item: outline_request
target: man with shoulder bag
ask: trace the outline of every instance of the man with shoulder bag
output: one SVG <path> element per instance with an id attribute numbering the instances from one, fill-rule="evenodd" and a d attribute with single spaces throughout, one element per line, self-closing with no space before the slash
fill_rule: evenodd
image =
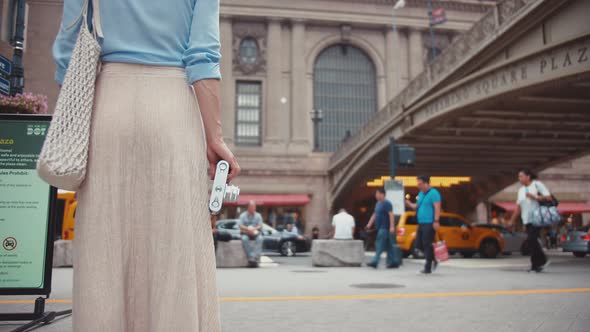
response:
<path id="1" fill-rule="evenodd" d="M 540 232 L 543 228 L 559 220 L 559 215 L 555 216 L 555 212 L 551 212 L 552 208 L 556 211 L 555 209 L 557 202 L 543 183 L 537 180 L 537 176 L 529 169 L 522 169 L 518 175 L 518 180 L 522 186 L 518 192 L 517 205 L 509 224 L 513 225 L 519 215 L 528 233 L 527 240 L 528 245 L 531 255 L 531 267 L 527 272 L 535 272 L 539 273 L 544 271 L 550 263 L 545 254 L 541 245 L 538 240 Z"/>
<path id="2" fill-rule="evenodd" d="M 418 197 L 417 203 L 413 203 L 406 199 L 406 206 L 415 210 L 418 224 L 418 229 L 415 241 L 415 247 L 423 251 L 426 259 L 424 268 L 418 271 L 419 274 L 430 274 L 438 268 L 438 263 L 434 255 L 434 249 L 433 244 L 436 233 L 440 227 L 441 201 L 442 199 L 440 193 L 437 189 L 431 187 L 430 182 L 430 176 L 426 176 L 422 175 L 417 177 L 417 186 L 420 191 Z"/>

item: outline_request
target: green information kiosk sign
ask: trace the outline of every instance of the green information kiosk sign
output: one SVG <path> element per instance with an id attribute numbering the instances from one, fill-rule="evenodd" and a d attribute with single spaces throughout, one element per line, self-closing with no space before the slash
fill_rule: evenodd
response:
<path id="1" fill-rule="evenodd" d="M 56 189 L 41 180 L 36 171 L 36 162 L 51 120 L 51 116 L 7 115 L 0 115 L 0 295 L 49 295 L 51 288 L 51 275 L 53 247 L 53 209 L 56 197 Z"/>

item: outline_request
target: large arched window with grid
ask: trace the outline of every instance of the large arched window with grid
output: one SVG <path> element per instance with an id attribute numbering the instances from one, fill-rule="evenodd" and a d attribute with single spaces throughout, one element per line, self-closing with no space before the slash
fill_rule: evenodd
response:
<path id="1" fill-rule="evenodd" d="M 377 110 L 377 98 L 375 66 L 369 57 L 360 49 L 351 45 L 339 44 L 327 48 L 320 53 L 316 60 L 314 67 L 314 110 L 321 110 L 322 120 L 319 124 L 317 141 L 320 152 L 334 152 L 346 138 L 355 133 L 360 127 L 366 123 Z"/>

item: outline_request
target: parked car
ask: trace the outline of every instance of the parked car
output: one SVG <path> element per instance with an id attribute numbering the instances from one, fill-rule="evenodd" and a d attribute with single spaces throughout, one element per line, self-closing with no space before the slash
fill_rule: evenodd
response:
<path id="1" fill-rule="evenodd" d="M 504 252 L 505 242 L 500 233 L 491 229 L 471 226 L 464 217 L 451 213 L 441 212 L 439 235 L 446 243 L 450 254 L 461 253 L 463 257 L 470 258 L 478 252 L 482 258 L 495 258 L 499 253 Z M 416 258 L 422 255 L 414 246 L 416 233 L 418 228 L 415 212 L 406 212 L 398 219 L 397 234 L 397 242 L 406 257 L 411 255 Z"/>
<path id="2" fill-rule="evenodd" d="M 74 240 L 75 216 L 77 208 L 76 192 L 62 190 L 58 190 L 56 217 L 57 224 L 56 227 L 56 239 L 69 240 Z"/>
<path id="3" fill-rule="evenodd" d="M 526 241 L 527 239 L 527 234 L 520 232 L 513 232 L 500 225 L 488 224 L 476 224 L 475 227 L 480 227 L 489 229 L 494 230 L 500 233 L 504 240 L 505 244 L 503 254 L 509 255 L 515 252 L 519 252 L 523 255 L 528 255 L 528 249 Z"/>
<path id="4" fill-rule="evenodd" d="M 590 251 L 590 235 L 588 232 L 590 226 L 586 226 L 578 230 L 573 230 L 562 236 L 561 241 L 561 245 L 564 252 L 572 252 L 575 257 L 585 257 Z"/>
<path id="5" fill-rule="evenodd" d="M 263 251 L 268 252 L 275 252 L 279 253 L 283 256 L 293 256 L 297 253 L 308 252 L 311 246 L 311 241 L 303 236 L 302 238 L 295 234 L 284 231 L 278 231 L 272 227 L 265 224 L 263 224 L 262 234 L 263 236 Z M 226 232 L 231 234 L 233 240 L 240 240 L 241 236 L 238 224 L 239 220 L 237 219 L 224 219 L 217 221 L 216 226 L 219 232 Z"/>

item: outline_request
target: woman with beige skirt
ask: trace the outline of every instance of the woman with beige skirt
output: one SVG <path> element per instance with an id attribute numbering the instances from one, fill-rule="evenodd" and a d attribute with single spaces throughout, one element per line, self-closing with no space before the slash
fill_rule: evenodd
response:
<path id="1" fill-rule="evenodd" d="M 218 0 L 102 0 L 99 7 L 104 37 L 101 41 L 103 66 L 98 76 L 92 121 L 88 171 L 86 180 L 78 193 L 79 204 L 76 221 L 74 272 L 74 332 L 108 331 L 112 332 L 219 331 L 220 327 L 212 230 L 209 221 L 207 176 L 212 177 L 215 164 L 221 159 L 228 160 L 232 169 L 230 180 L 239 174 L 240 169 L 234 157 L 223 141 L 220 121 L 219 76 Z M 70 22 L 74 22 L 81 11 L 84 0 L 65 0 L 63 21 L 53 48 L 57 66 L 56 80 L 61 84 L 80 24 L 69 30 Z"/>

